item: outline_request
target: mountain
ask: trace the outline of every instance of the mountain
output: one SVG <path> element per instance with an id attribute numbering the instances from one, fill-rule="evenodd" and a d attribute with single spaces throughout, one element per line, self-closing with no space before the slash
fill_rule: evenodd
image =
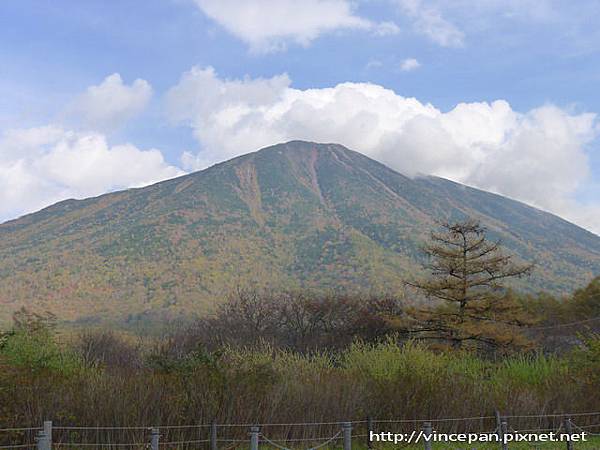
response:
<path id="1" fill-rule="evenodd" d="M 479 218 L 489 228 L 491 237 L 501 238 L 506 248 L 524 260 L 538 263 L 534 276 L 516 287 L 562 293 L 583 285 L 600 272 L 600 237 L 553 215 L 506 198 L 435 177 L 410 178 L 341 145 L 292 141 L 248 154 L 197 172 L 142 188 L 131 189 L 82 200 L 67 200 L 0 226 L 0 319 L 7 320 L 13 310 L 22 305 L 53 311 L 62 319 L 83 321 L 110 320 L 130 322 L 146 318 L 206 311 L 236 286 L 251 283 L 263 286 L 395 291 L 401 289 L 403 277 L 416 273 L 421 256 L 418 248 L 437 219 Z"/>

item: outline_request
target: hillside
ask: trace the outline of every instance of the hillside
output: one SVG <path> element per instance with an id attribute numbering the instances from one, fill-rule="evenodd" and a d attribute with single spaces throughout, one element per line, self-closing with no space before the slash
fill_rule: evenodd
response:
<path id="1" fill-rule="evenodd" d="M 67 200 L 0 226 L 0 320 L 6 320 L 14 309 L 22 305 L 53 311 L 64 319 L 86 321 L 104 319 L 131 322 L 149 317 L 206 311 L 235 286 L 250 283 L 280 287 L 336 288 L 395 291 L 401 288 L 402 277 L 415 271 L 420 257 L 418 246 L 437 218 L 460 219 L 467 216 L 480 218 L 494 237 L 500 237 L 508 249 L 526 260 L 538 263 L 535 275 L 519 287 L 533 290 L 544 289 L 558 294 L 583 285 L 600 272 L 600 237 L 557 217 L 515 201 L 435 177 L 408 178 L 375 161 L 339 145 L 292 141 L 248 154 L 195 173 L 142 188 L 117 192 L 83 200 Z"/>

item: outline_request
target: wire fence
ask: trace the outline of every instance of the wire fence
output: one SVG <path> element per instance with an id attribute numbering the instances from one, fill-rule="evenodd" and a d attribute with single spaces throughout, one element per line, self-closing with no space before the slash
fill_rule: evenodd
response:
<path id="1" fill-rule="evenodd" d="M 425 435 L 439 432 L 452 433 L 485 433 L 489 434 L 524 433 L 538 434 L 545 433 L 584 433 L 591 438 L 600 437 L 600 411 L 558 414 L 500 415 L 450 418 L 378 419 L 370 417 L 359 420 L 286 423 L 240 423 L 220 424 L 216 423 L 167 425 L 151 427 L 147 426 L 106 426 L 56 425 L 49 421 L 38 427 L 12 427 L 0 428 L 0 450 L 21 449 L 51 450 L 56 449 L 136 449 L 153 450 L 174 449 L 231 450 L 235 448 L 248 448 L 258 450 L 259 445 L 280 450 L 334 448 L 372 448 L 377 446 L 372 436 L 384 433 L 414 435 L 415 431 Z M 576 450 L 576 444 L 567 441 L 565 449 Z M 431 449 L 431 442 L 424 441 L 420 448 Z M 506 444 L 497 449 L 509 449 Z"/>

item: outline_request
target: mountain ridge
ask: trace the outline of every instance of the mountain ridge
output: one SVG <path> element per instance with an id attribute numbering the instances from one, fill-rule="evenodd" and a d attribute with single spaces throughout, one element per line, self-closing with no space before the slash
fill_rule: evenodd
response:
<path id="1" fill-rule="evenodd" d="M 268 147 L 212 166 L 204 170 L 146 186 L 80 200 L 67 200 L 0 225 L 0 303 L 10 310 L 22 305 L 47 308 L 70 320 L 118 319 L 127 321 L 153 314 L 208 310 L 237 283 L 297 288 L 401 291 L 401 277 L 414 274 L 421 257 L 418 248 L 437 219 L 459 220 L 466 217 L 478 217 L 490 230 L 490 236 L 502 239 L 509 250 L 525 260 L 536 260 L 539 267 L 531 281 L 517 287 L 561 293 L 582 285 L 600 272 L 600 237 L 556 216 L 510 199 L 437 177 L 410 178 L 342 145 L 293 141 Z"/>

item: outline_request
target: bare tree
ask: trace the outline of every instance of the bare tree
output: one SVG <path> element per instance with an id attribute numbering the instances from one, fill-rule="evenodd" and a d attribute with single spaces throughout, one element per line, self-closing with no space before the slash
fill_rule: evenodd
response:
<path id="1" fill-rule="evenodd" d="M 237 289 L 224 303 L 220 305 L 212 316 L 199 319 L 189 328 L 182 330 L 177 337 L 173 337 L 173 351 L 178 348 L 177 353 L 196 348 L 199 344 L 209 350 L 218 348 L 224 344 L 239 346 L 252 346 L 266 341 L 274 346 L 302 351 L 342 348 L 348 346 L 357 338 L 372 342 L 379 340 L 392 330 L 387 317 L 401 314 L 403 306 L 401 300 L 392 296 L 366 297 L 356 295 L 324 294 L 296 291 L 275 292 L 266 290 Z"/>

